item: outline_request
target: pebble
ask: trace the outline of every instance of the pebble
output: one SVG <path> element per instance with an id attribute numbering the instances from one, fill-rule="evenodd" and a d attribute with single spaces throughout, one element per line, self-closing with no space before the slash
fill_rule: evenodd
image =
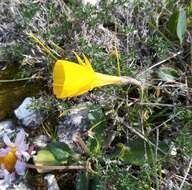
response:
<path id="1" fill-rule="evenodd" d="M 6 121 L 1 121 L 0 124 L 0 135 L 1 137 L 3 133 L 4 135 L 5 131 L 6 133 L 10 133 L 13 132 L 14 126 L 13 122 L 11 121 L 13 120 L 4 120 Z"/>
<path id="2" fill-rule="evenodd" d="M 83 139 L 84 134 L 87 132 L 90 127 L 94 125 L 103 120 L 104 120 L 104 115 L 100 106 L 98 105 L 92 104 L 89 102 L 86 103 L 77 105 L 74 107 L 72 107 L 70 111 L 62 117 L 60 119 L 59 124 L 57 128 L 57 135 L 59 142 L 63 142 L 76 152 L 81 153 L 82 151 L 82 147 L 81 147 L 74 141 L 75 137 L 79 136 L 80 135 Z"/>
<path id="3" fill-rule="evenodd" d="M 19 119 L 25 127 L 32 128 L 38 127 L 41 123 L 42 121 L 42 117 L 39 112 L 35 110 L 29 109 L 29 107 L 32 103 L 32 98 L 30 97 L 26 97 L 28 98 L 25 98 L 21 105 L 17 108 L 14 112 L 18 120 Z"/>
<path id="4" fill-rule="evenodd" d="M 12 183 L 11 184 L 7 183 L 2 179 L 1 181 L 0 179 L 0 190 L 33 190 L 32 188 L 28 187 L 28 186 L 24 180 L 20 180 L 16 182 Z"/>
<path id="5" fill-rule="evenodd" d="M 0 124 L 0 142 L 1 142 L 5 133 L 9 135 L 10 137 L 13 133 L 14 135 L 14 125 L 12 121 L 13 120 L 4 120 L 6 121 L 1 121 Z"/>
<path id="6" fill-rule="evenodd" d="M 40 148 L 45 148 L 50 141 L 50 138 L 48 136 L 44 135 L 38 135 L 40 136 L 36 136 L 33 141 L 33 144 L 38 146 Z"/>
<path id="7" fill-rule="evenodd" d="M 99 0 L 82 0 L 82 3 L 85 5 L 90 4 L 95 6 L 95 5 L 99 4 Z"/>
<path id="8" fill-rule="evenodd" d="M 81 151 L 80 147 L 76 146 L 78 145 L 74 143 L 74 139 L 73 137 L 80 132 L 84 132 L 89 127 L 90 123 L 88 117 L 88 111 L 89 111 L 86 105 L 79 105 L 78 108 L 72 108 L 70 112 L 69 112 L 64 116 L 60 119 L 59 124 L 57 130 L 57 134 L 59 141 L 68 144 L 69 147 L 78 152 L 82 152 Z"/>
<path id="9" fill-rule="evenodd" d="M 47 182 L 47 190 L 60 190 L 59 186 L 58 185 L 57 181 L 54 175 L 50 174 L 46 175 L 44 178 Z"/>

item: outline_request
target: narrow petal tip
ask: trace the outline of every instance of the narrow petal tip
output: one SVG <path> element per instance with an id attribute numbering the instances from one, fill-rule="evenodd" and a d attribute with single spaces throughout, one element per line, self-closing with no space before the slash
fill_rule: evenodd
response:
<path id="1" fill-rule="evenodd" d="M 15 165 L 15 169 L 18 175 L 24 175 L 25 174 L 25 170 L 26 166 L 25 162 L 23 162 L 19 160 L 17 160 Z"/>

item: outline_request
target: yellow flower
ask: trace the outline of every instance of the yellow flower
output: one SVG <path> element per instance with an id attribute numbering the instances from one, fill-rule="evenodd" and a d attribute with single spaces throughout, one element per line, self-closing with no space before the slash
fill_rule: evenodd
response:
<path id="1" fill-rule="evenodd" d="M 74 52 L 73 52 L 75 55 L 77 59 L 78 63 L 72 62 L 73 61 L 61 60 L 57 60 L 54 67 L 53 74 L 53 91 L 57 98 L 61 99 L 62 98 L 77 96 L 87 92 L 93 89 L 93 88 L 102 86 L 110 84 L 117 84 L 122 82 L 122 78 L 120 77 L 107 75 L 95 72 L 86 56 L 83 53 L 83 56 L 84 60 L 83 60 Z"/>
<path id="2" fill-rule="evenodd" d="M 140 87 L 143 87 L 141 83 L 135 79 L 128 77 L 122 77 L 112 76 L 95 72 L 86 56 L 83 53 L 83 56 L 84 60 L 83 60 L 74 52 L 73 52 L 75 55 L 77 59 L 78 63 L 73 62 L 71 61 L 63 60 L 59 60 L 54 56 L 54 52 L 45 44 L 39 39 L 31 33 L 26 34 L 30 37 L 43 48 L 44 51 L 55 60 L 57 60 L 54 67 L 53 72 L 53 92 L 56 96 L 57 98 L 61 99 L 63 98 L 77 96 L 87 92 L 91 90 L 96 87 L 100 87 L 105 85 L 114 84 L 131 84 L 129 83 L 136 85 Z M 120 75 L 119 55 L 116 49 L 118 70 L 118 71 Z M 61 50 L 61 48 L 56 45 L 54 46 L 58 49 Z"/>

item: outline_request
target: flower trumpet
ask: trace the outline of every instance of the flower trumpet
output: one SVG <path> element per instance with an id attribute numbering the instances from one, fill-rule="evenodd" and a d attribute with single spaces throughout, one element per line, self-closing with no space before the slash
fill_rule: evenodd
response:
<path id="1" fill-rule="evenodd" d="M 129 83 L 141 86 L 141 83 L 135 79 L 130 77 L 120 77 L 103 74 L 94 71 L 87 57 L 83 54 L 83 59 L 81 59 L 77 53 L 73 52 L 75 55 L 78 63 L 72 62 L 73 61 L 61 60 L 57 60 L 54 66 L 53 73 L 53 91 L 57 98 L 60 99 L 68 97 L 78 96 L 87 92 L 91 90 L 96 87 L 100 87 L 105 85 L 114 84 L 129 84 Z"/>

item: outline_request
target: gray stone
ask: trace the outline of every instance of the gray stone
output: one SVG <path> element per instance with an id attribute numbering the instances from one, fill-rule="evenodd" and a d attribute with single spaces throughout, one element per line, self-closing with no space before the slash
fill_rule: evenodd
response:
<path id="1" fill-rule="evenodd" d="M 44 178 L 47 182 L 47 190 L 60 190 L 59 185 L 58 187 L 57 181 L 54 175 L 50 174 L 46 175 Z"/>
<path id="2" fill-rule="evenodd" d="M 0 190 L 33 190 L 33 188 L 28 187 L 28 186 L 24 180 L 21 180 L 15 181 L 11 183 L 10 184 L 5 182 L 4 180 L 0 180 Z"/>
<path id="3" fill-rule="evenodd" d="M 3 190 L 8 190 L 9 184 L 7 184 L 4 180 L 0 180 L 0 189 Z"/>
<path id="4" fill-rule="evenodd" d="M 68 146 L 74 150 L 79 152 L 81 150 L 80 147 L 79 148 L 75 142 L 74 144 L 74 136 L 80 133 L 81 133 L 85 132 L 88 128 L 90 124 L 90 122 L 88 116 L 88 107 L 85 105 L 81 105 L 79 106 L 75 106 L 78 108 L 72 108 L 70 112 L 68 112 L 65 116 L 60 119 L 58 128 L 57 129 L 57 134 L 59 141 L 68 144 Z"/>
<path id="5" fill-rule="evenodd" d="M 89 129 L 90 127 L 99 123 L 100 122 L 105 120 L 104 115 L 100 106 L 98 105 L 90 104 L 92 103 L 88 102 L 84 104 L 80 104 L 74 107 L 72 107 L 70 111 L 61 118 L 60 119 L 59 124 L 57 130 L 57 135 L 60 142 L 63 142 L 76 152 L 81 153 L 82 151 L 82 147 L 76 142 L 78 141 L 76 137 L 80 137 L 84 140 L 86 140 L 86 133 Z"/>
<path id="6" fill-rule="evenodd" d="M 12 121 L 13 120 L 4 120 L 6 121 L 1 121 L 0 124 L 0 140 L 1 142 L 5 133 L 9 135 L 14 133 L 14 125 Z"/>
<path id="7" fill-rule="evenodd" d="M 13 184 L 13 190 L 32 190 L 32 188 L 30 188 L 23 182 L 21 182 L 17 184 Z"/>
<path id="8" fill-rule="evenodd" d="M 50 141 L 50 138 L 48 136 L 44 135 L 40 135 L 36 137 L 35 137 L 33 141 L 33 144 L 38 146 L 40 148 L 45 148 Z"/>
<path id="9" fill-rule="evenodd" d="M 14 111 L 15 114 L 18 119 L 21 120 L 22 124 L 26 127 L 35 127 L 39 126 L 42 121 L 42 117 L 39 112 L 35 110 L 29 109 L 29 107 L 32 103 L 32 98 L 30 97 L 26 97 L 28 98 L 25 98 L 21 105 Z"/>
<path id="10" fill-rule="evenodd" d="M 10 133 L 12 133 L 14 128 L 14 124 L 13 124 L 12 120 L 4 120 L 6 121 L 1 121 L 0 124 L 0 136 L 2 136 L 5 132 L 9 134 Z"/>
<path id="11" fill-rule="evenodd" d="M 99 4 L 99 0 L 82 0 L 82 3 L 85 5 L 90 4 L 91 5 L 95 5 Z"/>

